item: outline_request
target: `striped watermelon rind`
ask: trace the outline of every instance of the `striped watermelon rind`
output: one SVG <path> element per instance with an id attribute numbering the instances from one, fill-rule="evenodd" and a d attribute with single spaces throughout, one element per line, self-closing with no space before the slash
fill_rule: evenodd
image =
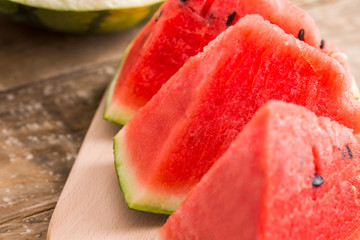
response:
<path id="1" fill-rule="evenodd" d="M 169 209 L 177 209 L 183 200 L 175 198 L 170 201 L 165 202 L 163 197 L 159 194 L 146 190 L 135 178 L 134 170 L 129 165 L 127 158 L 124 136 L 125 131 L 120 131 L 114 138 L 114 159 L 115 167 L 120 188 L 123 195 L 126 203 L 129 209 L 137 210 L 138 211 L 155 213 L 168 215 L 172 213 Z"/>
<path id="2" fill-rule="evenodd" d="M 146 5 L 142 6 L 129 7 L 109 9 L 98 9 L 90 10 L 85 8 L 80 10 L 62 8 L 56 9 L 48 7 L 38 6 L 21 3 L 21 0 L 0 0 L 0 14 L 18 22 L 23 22 L 56 31 L 72 33 L 101 32 L 110 32 L 122 30 L 129 28 L 151 17 L 164 0 L 154 0 Z M 45 2 L 44 0 L 38 2 Z"/>

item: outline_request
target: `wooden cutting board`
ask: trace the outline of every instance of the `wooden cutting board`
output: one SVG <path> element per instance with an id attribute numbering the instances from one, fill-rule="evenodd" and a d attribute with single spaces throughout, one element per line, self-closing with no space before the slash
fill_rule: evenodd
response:
<path id="1" fill-rule="evenodd" d="M 112 138 L 119 130 L 120 126 L 104 121 L 102 117 L 105 101 L 104 97 L 94 117 L 63 191 L 57 204 L 51 220 L 48 231 L 48 239 L 52 240 L 67 239 L 65 240 L 96 239 L 108 239 L 127 240 L 152 239 L 156 231 L 166 220 L 167 216 L 140 212 L 135 211 L 128 209 L 123 199 L 117 180 L 113 160 L 113 145 Z"/>
<path id="2" fill-rule="evenodd" d="M 94 239 L 141 240 L 152 239 L 156 231 L 166 220 L 166 216 L 138 212 L 130 210 L 126 207 L 117 182 L 113 161 L 112 138 L 120 127 L 102 120 L 102 115 L 105 101 L 103 99 L 90 127 L 66 184 L 58 202 L 50 223 L 48 234 L 48 239 L 53 240 L 62 239 L 71 240 Z M 314 18 L 322 32 L 324 38 L 329 41 L 337 41 L 339 45 L 349 56 L 353 74 L 360 84 L 360 62 L 359 58 L 360 22 L 358 16 L 358 10 L 360 6 L 360 1 L 348 0 L 294 0 L 292 1 L 305 8 Z"/>

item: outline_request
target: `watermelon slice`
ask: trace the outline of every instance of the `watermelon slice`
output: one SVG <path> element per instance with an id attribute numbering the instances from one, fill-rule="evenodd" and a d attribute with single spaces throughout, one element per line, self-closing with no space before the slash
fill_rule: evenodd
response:
<path id="1" fill-rule="evenodd" d="M 223 239 L 230 240 L 287 240 L 291 239 L 312 240 L 352 240 L 360 237 L 360 172 L 360 135 L 353 135 L 352 130 L 323 117 L 318 117 L 304 107 L 277 101 L 270 101 L 260 109 L 237 137 L 228 150 L 210 170 L 187 197 L 179 209 L 171 216 L 160 230 L 157 240 Z"/>
<path id="2" fill-rule="evenodd" d="M 320 35 L 316 25 L 311 17 L 302 10 L 286 0 L 238 0 L 234 1 L 226 0 L 167 0 L 147 25 L 132 43 L 120 70 L 114 80 L 113 86 L 109 94 L 109 102 L 105 110 L 104 118 L 117 123 L 124 124 L 137 112 L 139 108 L 146 104 L 160 88 L 189 58 L 197 53 L 220 33 L 246 14 L 260 14 L 266 19 L 278 25 L 286 32 L 300 38 L 320 50 L 321 40 Z M 325 43 L 322 49 L 327 49 L 329 44 Z"/>
<path id="3" fill-rule="evenodd" d="M 115 137 L 114 143 L 116 168 L 120 184 L 127 203 L 130 208 L 146 211 L 165 213 L 174 211 L 192 188 L 227 149 L 230 144 L 259 107 L 272 98 L 305 106 L 319 115 L 327 116 L 358 132 L 360 131 L 360 104 L 352 97 L 344 69 L 332 58 L 287 34 L 277 26 L 265 21 L 259 16 L 250 15 L 241 19 L 238 23 L 221 34 L 205 48 L 203 52 L 191 58 L 129 122 Z"/>

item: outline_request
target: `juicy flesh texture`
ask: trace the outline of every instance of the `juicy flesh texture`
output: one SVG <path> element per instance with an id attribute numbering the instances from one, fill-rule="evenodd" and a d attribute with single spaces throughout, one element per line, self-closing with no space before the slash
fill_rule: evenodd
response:
<path id="1" fill-rule="evenodd" d="M 143 31 L 136 39 L 123 66 L 123 69 L 118 77 L 121 81 L 116 84 L 113 95 L 113 101 L 125 102 L 131 108 L 137 109 L 144 105 L 160 88 L 166 80 L 178 70 L 189 57 L 195 55 L 203 46 L 216 37 L 215 32 L 219 32 L 225 29 L 217 30 L 215 25 L 211 26 L 206 26 L 203 18 L 198 15 L 193 13 L 189 8 L 183 7 L 175 9 L 170 13 L 166 14 L 168 11 L 161 14 L 159 21 L 148 26 L 148 31 Z M 164 32 L 168 33 L 165 36 Z"/>
<path id="2" fill-rule="evenodd" d="M 259 110 L 254 117 L 239 135 L 228 150 L 190 193 L 179 208 L 168 220 L 160 230 L 158 239 L 165 240 L 213 239 L 269 240 L 295 239 L 308 240 L 343 240 L 359 239 L 360 217 L 359 192 L 360 188 L 360 136 L 353 135 L 352 130 L 322 117 L 318 118 L 311 112 L 303 107 L 272 100 Z M 324 179 L 324 183 L 318 187 L 312 187 L 314 174 L 320 174 Z"/>
<path id="3" fill-rule="evenodd" d="M 123 69 L 119 75 L 114 90 L 111 104 L 125 105 L 131 109 L 137 110 L 144 105 L 160 88 L 189 58 L 197 53 L 220 33 L 227 28 L 228 18 L 232 13 L 236 12 L 233 24 L 247 14 L 257 13 L 284 29 L 288 33 L 297 37 L 300 30 L 305 28 L 305 41 L 319 49 L 321 40 L 319 32 L 313 20 L 302 10 L 286 0 L 256 0 L 248 1 L 240 0 L 234 1 L 206 0 L 190 0 L 183 2 L 176 0 L 167 0 L 135 40 L 124 64 Z"/>
<path id="4" fill-rule="evenodd" d="M 230 144 L 259 107 L 269 100 L 274 99 L 290 102 L 305 106 L 319 115 L 327 116 L 358 132 L 360 131 L 360 106 L 351 95 L 344 70 L 335 60 L 286 34 L 279 28 L 265 21 L 260 16 L 247 16 L 239 21 L 236 25 L 222 34 L 205 48 L 204 52 L 190 59 L 152 99 L 124 128 L 124 147 L 128 152 L 127 161 L 136 171 L 138 181 L 152 191 L 166 192 L 170 194 L 185 194 L 196 184 L 212 165 L 227 149 Z M 267 36 L 266 40 L 261 36 Z"/>
<path id="5" fill-rule="evenodd" d="M 277 1 L 269 0 L 257 0 L 253 1 L 235 0 L 227 0 L 223 1 L 211 0 L 189 0 L 188 3 L 189 8 L 200 14 L 205 18 L 211 18 L 216 19 L 216 21 L 226 22 L 228 16 L 235 12 L 236 12 L 233 24 L 243 17 L 250 14 L 259 14 L 265 19 L 277 25 L 287 33 L 292 35 L 298 37 L 300 29 L 304 29 L 305 34 L 304 39 L 305 42 L 317 48 L 320 47 L 321 40 L 319 31 L 313 19 L 304 11 L 287 0 L 275 0 Z"/>
<path id="6" fill-rule="evenodd" d="M 333 43 L 325 43 L 325 45 L 323 49 L 323 52 L 327 54 L 331 57 L 332 57 L 340 63 L 343 67 L 346 72 L 350 78 L 353 77 L 351 73 L 350 66 L 347 55 Z"/>

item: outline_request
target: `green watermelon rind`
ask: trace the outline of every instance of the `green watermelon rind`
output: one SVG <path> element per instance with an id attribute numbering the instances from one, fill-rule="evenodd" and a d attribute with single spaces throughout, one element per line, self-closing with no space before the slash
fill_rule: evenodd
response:
<path id="1" fill-rule="evenodd" d="M 50 9 L 26 5 L 8 0 L 0 0 L 0 15 L 7 17 L 15 21 L 31 24 L 39 27 L 61 32 L 74 33 L 96 32 L 96 33 L 117 31 L 124 30 L 150 18 L 163 2 L 163 0 L 155 0 L 153 4 L 140 7 L 117 9 L 91 10 L 82 11 L 68 10 L 60 10 Z"/>
<path id="2" fill-rule="evenodd" d="M 127 163 L 129 159 L 126 156 L 126 151 L 123 136 L 124 131 L 122 130 L 113 138 L 114 162 L 115 168 L 120 188 L 126 203 L 129 209 L 145 212 L 170 215 L 172 213 L 178 208 L 183 199 L 177 199 L 171 203 L 166 202 L 166 207 L 160 205 L 165 202 L 161 200 L 161 195 L 151 192 L 145 192 L 141 193 L 142 186 L 136 181 L 132 169 L 129 168 Z M 133 200 L 135 195 L 140 194 L 141 194 L 138 200 Z M 131 195 L 133 198 L 130 198 Z"/>
<path id="3" fill-rule="evenodd" d="M 111 82 L 109 86 L 109 89 L 106 98 L 106 104 L 103 116 L 104 119 L 110 122 L 116 123 L 117 124 L 124 125 L 135 115 L 136 111 L 119 106 L 119 104 L 111 104 L 116 83 L 118 81 L 118 77 L 121 71 L 129 50 L 131 48 L 132 44 L 130 44 L 124 52 L 123 57 Z"/>

